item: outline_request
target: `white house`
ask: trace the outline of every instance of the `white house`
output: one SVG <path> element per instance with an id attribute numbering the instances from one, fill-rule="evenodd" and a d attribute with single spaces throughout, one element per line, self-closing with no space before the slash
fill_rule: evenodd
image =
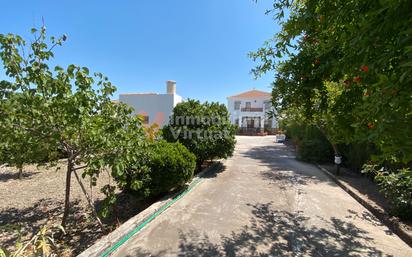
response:
<path id="1" fill-rule="evenodd" d="M 227 97 L 228 101 L 228 108 L 230 115 L 231 123 L 237 125 L 242 130 L 247 130 L 259 132 L 268 131 L 273 131 L 274 128 L 277 128 L 277 121 L 273 118 L 267 113 L 272 110 L 271 99 L 271 94 L 267 92 L 256 90 L 252 90 L 250 91 L 244 92 L 233 96 Z"/>
<path id="2" fill-rule="evenodd" d="M 176 94 L 176 81 L 166 81 L 166 94 L 150 93 L 135 93 L 119 94 L 119 101 L 128 105 L 134 108 L 134 115 L 142 115 L 144 118 L 144 124 L 150 125 L 155 123 L 161 127 L 168 124 L 170 115 L 172 114 L 173 109 L 178 103 L 182 102 L 182 97 Z"/>

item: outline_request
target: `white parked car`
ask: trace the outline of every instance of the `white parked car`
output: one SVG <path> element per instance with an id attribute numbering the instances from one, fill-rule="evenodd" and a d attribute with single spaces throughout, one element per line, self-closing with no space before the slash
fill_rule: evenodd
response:
<path id="1" fill-rule="evenodd" d="M 275 142 L 279 143 L 280 142 L 284 142 L 286 138 L 286 135 L 284 134 L 278 134 L 276 135 L 275 136 Z"/>

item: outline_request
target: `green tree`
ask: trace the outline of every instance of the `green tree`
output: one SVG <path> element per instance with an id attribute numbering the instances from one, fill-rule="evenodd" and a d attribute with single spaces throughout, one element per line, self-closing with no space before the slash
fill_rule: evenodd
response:
<path id="1" fill-rule="evenodd" d="M 274 2 L 274 8 L 271 12 L 282 26 L 281 30 L 259 50 L 251 54 L 252 58 L 260 62 L 254 70 L 256 75 L 276 69 L 276 74 L 273 92 L 274 105 L 281 110 L 300 107 L 308 120 L 313 120 L 313 116 L 332 111 L 337 123 L 331 126 L 339 125 L 337 132 L 347 141 L 367 140 L 373 142 L 379 149 L 381 153 L 375 157 L 382 162 L 389 160 L 395 162 L 409 163 L 412 159 L 412 142 L 409 130 L 412 124 L 411 112 L 410 87 L 412 80 L 412 30 L 412 2 L 405 0 L 385 0 L 381 1 L 339 0 L 331 3 L 317 0 L 297 1 L 280 0 Z M 343 90 L 334 100 L 335 104 L 331 106 L 325 81 L 339 83 Z"/>
<path id="2" fill-rule="evenodd" d="M 280 114 L 296 113 L 308 122 L 317 125 L 334 146 L 338 142 L 348 144 L 354 142 L 374 146 L 375 151 L 371 161 L 379 165 L 390 172 L 400 172 L 399 167 L 410 168 L 412 160 L 412 102 L 411 98 L 412 68 L 412 2 L 407 0 L 338 0 L 334 1 L 302 0 L 293 1 L 285 0 L 277 0 L 269 12 L 281 25 L 281 31 L 250 56 L 259 63 L 253 71 L 257 76 L 266 72 L 276 72 L 273 90 L 273 104 Z"/>
<path id="3" fill-rule="evenodd" d="M 20 108 L 16 105 L 20 102 L 17 98 L 22 96 L 18 94 L 12 97 L 8 96 L 1 99 L 0 110 L 0 163 L 6 163 L 10 166 L 15 166 L 18 171 L 18 176 L 21 180 L 23 173 L 23 167 L 25 164 L 36 163 L 41 163 L 50 158 L 56 158 L 51 156 L 57 152 L 47 149 L 47 145 L 33 137 L 27 131 L 21 128 L 27 126 L 24 124 L 20 124 L 25 120 L 15 120 L 11 123 L 10 118 L 22 116 L 18 111 Z"/>
<path id="4" fill-rule="evenodd" d="M 225 105 L 217 103 L 210 103 L 206 102 L 202 104 L 198 101 L 190 100 L 178 104 L 174 109 L 169 124 L 163 128 L 163 137 L 170 142 L 179 142 L 188 148 L 191 152 L 195 154 L 196 158 L 197 169 L 200 170 L 202 163 L 207 160 L 211 160 L 217 158 L 229 158 L 233 153 L 235 145 L 235 127 L 230 123 L 229 114 Z"/>
<path id="5" fill-rule="evenodd" d="M 111 169 L 112 173 L 122 174 L 130 162 L 139 163 L 140 150 L 145 143 L 145 136 L 139 118 L 131 118 L 131 110 L 122 104 L 113 104 L 110 98 L 116 89 L 101 72 L 90 75 L 89 68 L 70 65 L 65 69 L 57 66 L 50 70 L 48 63 L 53 56 L 53 49 L 67 39 L 65 35 L 59 38 L 50 37 L 50 42 L 46 37 L 46 30 L 43 26 L 39 31 L 32 29 L 34 40 L 27 47 L 26 43 L 20 36 L 11 34 L 0 35 L 0 54 L 6 74 L 11 81 L 1 81 L 0 95 L 2 100 L 0 110 L 11 108 L 1 120 L 7 124 L 1 126 L 6 132 L 7 142 L 18 140 L 12 147 L 14 152 L 21 150 L 24 158 L 38 152 L 34 149 L 40 143 L 52 151 L 62 150 L 67 158 L 66 182 L 64 212 L 62 222 L 62 226 L 66 224 L 70 206 L 70 200 L 71 176 L 79 170 L 86 168 L 83 175 L 90 175 L 94 184 L 100 171 L 107 168 Z M 109 184 L 102 189 L 107 193 L 113 193 L 113 188 Z M 10 131 L 17 127 L 22 136 L 11 137 L 14 131 Z M 13 161 L 10 154 L 1 154 L 6 158 L 6 162 Z M 0 149 L 8 149 L 9 145 Z M 6 104 L 13 101 L 12 105 Z"/>

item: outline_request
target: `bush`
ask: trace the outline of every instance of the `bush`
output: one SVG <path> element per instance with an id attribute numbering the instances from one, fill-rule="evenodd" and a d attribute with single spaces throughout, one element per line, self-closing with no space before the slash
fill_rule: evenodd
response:
<path id="1" fill-rule="evenodd" d="M 353 171 L 360 172 L 362 171 L 363 165 L 367 163 L 371 158 L 372 154 L 374 154 L 376 151 L 373 145 L 371 144 L 366 143 L 362 142 L 355 142 L 357 143 L 353 143 L 344 145 L 339 145 L 343 158 L 344 156 L 344 161 L 343 165 Z"/>
<path id="2" fill-rule="evenodd" d="M 145 197 L 149 197 L 156 196 L 160 194 L 168 192 L 173 189 L 181 187 L 193 178 L 195 166 L 195 156 L 180 143 L 169 143 L 165 141 L 160 141 L 158 142 L 154 142 L 149 146 L 147 163 L 146 165 L 147 169 L 133 170 L 129 170 L 126 179 L 128 180 L 126 183 L 126 191 L 136 193 L 140 196 Z"/>
<path id="3" fill-rule="evenodd" d="M 392 214 L 401 218 L 412 220 L 412 171 L 407 168 L 399 169 L 392 172 L 388 171 L 376 170 L 376 166 L 370 165 L 365 165 L 364 172 L 372 172 L 375 176 L 375 180 L 379 186 L 382 193 L 387 197 L 390 202 L 392 206 Z"/>
<path id="4" fill-rule="evenodd" d="M 333 150 L 330 143 L 317 127 L 313 126 L 309 126 L 304 124 L 298 124 L 293 122 L 289 124 L 284 124 L 282 128 L 286 130 L 286 135 L 291 138 L 293 142 L 297 145 L 297 158 L 304 161 L 315 162 L 325 162 L 333 160 Z"/>
<path id="5" fill-rule="evenodd" d="M 233 155 L 235 144 L 235 126 L 230 123 L 228 110 L 225 105 L 217 103 L 209 103 L 207 102 L 202 104 L 198 101 L 190 100 L 179 104 L 174 108 L 172 116 L 170 120 L 170 124 L 163 128 L 163 138 L 169 142 L 180 142 L 196 155 L 196 164 L 199 171 L 201 166 L 204 161 L 219 158 L 227 158 Z"/>
<path id="6" fill-rule="evenodd" d="M 326 162 L 333 160 L 333 151 L 328 141 L 326 141 L 321 138 L 316 138 L 310 139 L 306 138 L 300 142 L 298 149 L 298 158 L 304 161 L 321 163 Z"/>

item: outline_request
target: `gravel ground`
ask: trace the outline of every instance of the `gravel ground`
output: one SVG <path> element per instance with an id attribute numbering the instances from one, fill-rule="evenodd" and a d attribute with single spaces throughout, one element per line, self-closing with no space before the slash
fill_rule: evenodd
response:
<path id="1" fill-rule="evenodd" d="M 59 170 L 54 167 L 37 167 L 34 165 L 28 165 L 24 167 L 24 176 L 21 180 L 17 178 L 17 173 L 16 169 L 2 166 L 0 170 L 0 248 L 12 249 L 18 237 L 22 236 L 23 241 L 29 238 L 40 228 L 46 224 L 60 224 L 63 211 L 65 187 L 66 162 L 62 161 L 58 163 Z M 73 173 L 71 192 L 72 212 L 69 218 L 66 230 L 66 235 L 62 235 L 57 238 L 59 246 L 59 250 L 62 255 L 69 256 L 77 254 L 92 244 L 103 235 L 102 231 L 94 219 L 79 185 Z M 104 195 L 100 192 L 100 188 L 110 182 L 110 175 L 102 173 L 97 182 L 97 186 L 90 190 L 88 178 L 82 180 L 96 203 L 104 199 Z M 114 222 L 109 219 L 105 221 L 108 230 L 112 229 Z M 129 209 L 137 210 L 141 208 L 134 207 Z M 82 171 L 78 171 L 79 176 Z"/>

